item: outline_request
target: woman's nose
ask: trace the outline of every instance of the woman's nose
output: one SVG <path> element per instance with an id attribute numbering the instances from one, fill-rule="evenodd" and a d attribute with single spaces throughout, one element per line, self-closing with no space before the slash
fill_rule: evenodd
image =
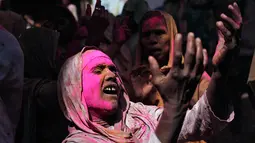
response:
<path id="1" fill-rule="evenodd" d="M 116 74 L 112 71 L 107 68 L 105 69 L 106 71 L 105 72 L 106 76 L 105 80 L 106 78 L 106 81 L 111 81 L 116 82 Z"/>
<path id="2" fill-rule="evenodd" d="M 149 37 L 149 40 L 150 44 L 156 44 L 157 42 L 156 34 L 152 33 L 151 33 Z"/>

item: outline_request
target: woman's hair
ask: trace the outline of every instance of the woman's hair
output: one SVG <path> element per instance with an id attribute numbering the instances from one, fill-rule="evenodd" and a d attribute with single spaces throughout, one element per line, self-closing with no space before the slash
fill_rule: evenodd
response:
<path id="1" fill-rule="evenodd" d="M 140 33 L 144 22 L 149 19 L 153 17 L 163 17 L 161 18 L 165 20 L 164 17 L 160 11 L 149 11 L 145 13 L 140 22 L 140 29 L 139 27 L 140 31 Z"/>

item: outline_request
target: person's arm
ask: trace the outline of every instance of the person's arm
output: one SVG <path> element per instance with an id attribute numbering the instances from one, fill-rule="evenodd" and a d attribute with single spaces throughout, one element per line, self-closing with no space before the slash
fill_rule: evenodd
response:
<path id="1" fill-rule="evenodd" d="M 228 79 L 231 71 L 233 59 L 235 59 L 238 52 L 235 40 L 235 34 L 230 32 L 230 30 L 225 27 L 222 21 L 217 22 L 219 40 L 215 54 L 213 58 L 213 62 L 214 70 L 207 90 L 199 101 L 187 115 L 179 137 L 180 142 L 199 140 L 207 140 L 212 135 L 217 133 L 223 129 L 229 122 L 233 120 L 234 116 L 233 108 L 231 108 L 232 104 L 230 104 L 231 98 L 235 93 L 231 92 L 231 88 L 234 88 L 233 84 L 228 84 L 229 80 Z M 225 21 L 229 22 L 232 27 L 235 31 L 239 30 L 242 19 L 240 12 L 236 3 L 232 4 L 234 5 L 229 5 L 229 8 L 232 12 L 235 18 L 232 19 L 223 14 L 221 16 Z"/>
<path id="2" fill-rule="evenodd" d="M 160 72 L 157 62 L 153 57 L 149 57 L 149 61 L 152 74 L 152 83 L 155 85 L 165 101 L 164 111 L 163 112 L 157 128 L 156 130 L 156 134 L 159 140 L 164 143 L 169 142 L 173 143 L 177 142 L 178 137 L 181 130 L 182 124 L 184 120 L 186 112 L 188 108 L 188 104 L 193 95 L 194 92 L 204 70 L 203 70 L 207 63 L 207 55 L 206 50 L 203 50 L 201 40 L 198 38 L 195 40 L 193 33 L 189 33 L 187 37 L 187 49 L 186 49 L 184 65 L 182 65 L 182 36 L 179 34 L 176 35 L 175 40 L 175 47 L 173 65 L 170 71 L 165 75 Z"/>
<path id="3" fill-rule="evenodd" d="M 173 105 L 166 103 L 164 105 L 164 110 L 161 117 L 160 121 L 157 127 L 156 134 L 159 139 L 162 143 L 164 142 L 168 142 L 170 141 L 172 143 L 176 142 L 180 132 L 187 110 L 187 106 L 183 105 Z"/>
<path id="4" fill-rule="evenodd" d="M 214 69 L 209 86 L 207 90 L 207 95 L 208 101 L 212 109 L 217 116 L 222 119 L 226 119 L 228 114 L 227 106 L 229 105 L 231 97 L 233 93 L 231 92 L 231 88 L 234 88 L 233 84 L 227 84 L 228 82 L 228 78 L 232 75 L 231 72 L 231 68 L 235 67 L 234 66 L 233 62 L 237 57 L 238 52 L 239 52 L 237 39 L 236 38 L 236 33 L 240 30 L 242 21 L 242 17 L 238 6 L 235 2 L 234 4 L 228 6 L 228 9 L 232 12 L 233 18 L 231 18 L 225 15 L 226 14 L 221 14 L 221 18 L 225 21 L 230 25 L 232 29 L 226 27 L 226 26 L 222 21 L 218 21 L 216 24 L 218 29 L 218 36 L 219 38 L 218 43 L 215 54 L 213 57 L 213 63 Z"/>
<path id="5" fill-rule="evenodd" d="M 221 131 L 234 119 L 234 115 L 233 108 L 230 106 L 227 107 L 225 115 L 225 119 L 220 118 L 217 116 L 215 114 L 212 110 L 212 108 L 208 102 L 207 95 L 208 92 L 205 92 L 203 95 L 193 107 L 191 110 L 188 110 L 183 123 L 180 133 L 178 137 L 178 143 L 186 142 L 191 141 L 209 140 L 211 136 L 217 134 Z"/>

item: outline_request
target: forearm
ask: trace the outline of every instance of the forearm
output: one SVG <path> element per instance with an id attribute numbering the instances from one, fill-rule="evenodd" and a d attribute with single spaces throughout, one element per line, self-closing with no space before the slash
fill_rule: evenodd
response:
<path id="1" fill-rule="evenodd" d="M 224 57 L 224 62 L 222 59 L 218 61 L 218 66 L 214 67 L 214 71 L 211 78 L 207 91 L 207 98 L 212 110 L 215 114 L 218 117 L 222 119 L 226 119 L 228 115 L 229 107 L 228 109 L 233 94 L 236 94 L 235 90 L 235 86 L 236 82 L 229 80 L 229 77 L 232 77 L 235 72 L 236 71 L 232 68 L 236 66 L 235 64 L 234 66 L 234 60 L 233 60 L 236 56 L 238 54 L 237 49 L 228 49 L 227 52 Z M 217 63 L 217 59 L 213 62 Z M 223 51 L 222 54 L 224 54 Z"/>
<path id="2" fill-rule="evenodd" d="M 178 137 L 181 130 L 184 119 L 186 114 L 187 108 L 187 106 L 185 105 L 175 105 L 167 103 L 165 103 L 164 107 L 164 111 L 160 120 L 160 121 L 156 130 L 156 134 L 159 140 L 163 143 L 169 143 L 169 142 L 173 143 L 177 142 Z"/>
<path id="3" fill-rule="evenodd" d="M 227 88 L 231 88 L 230 85 L 227 84 L 227 76 L 223 75 L 218 72 L 214 72 L 211 78 L 211 80 L 209 86 L 207 90 L 207 96 L 208 102 L 211 107 L 212 110 L 216 116 L 222 119 L 227 119 L 229 114 L 228 114 L 229 112 L 228 107 L 230 102 L 229 95 Z"/>
<path id="4" fill-rule="evenodd" d="M 183 143 L 191 141 L 198 141 L 202 140 L 206 141 L 211 139 L 210 138 L 214 135 L 219 134 L 233 119 L 235 114 L 234 113 L 232 108 L 228 108 L 229 112 L 228 117 L 227 119 L 223 119 L 216 116 L 208 102 L 207 94 L 207 90 L 203 95 L 193 107 L 192 109 L 187 111 L 186 116 L 184 120 L 182 128 L 179 135 L 178 142 Z"/>

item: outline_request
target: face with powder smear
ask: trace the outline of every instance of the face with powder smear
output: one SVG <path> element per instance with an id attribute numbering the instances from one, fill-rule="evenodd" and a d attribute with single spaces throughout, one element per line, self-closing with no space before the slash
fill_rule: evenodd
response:
<path id="1" fill-rule="evenodd" d="M 144 49 L 144 53 L 147 55 L 150 55 L 155 57 L 159 62 L 163 62 L 168 60 L 168 56 L 170 48 L 169 45 L 170 40 L 170 36 L 168 34 L 166 23 L 163 17 L 160 13 L 158 15 L 156 11 L 155 14 L 144 19 L 142 23 L 141 36 L 141 44 Z"/>
<path id="2" fill-rule="evenodd" d="M 82 79 L 83 81 L 82 102 L 87 105 L 88 109 L 98 113 L 98 114 L 103 115 L 108 114 L 106 115 L 113 114 L 117 111 L 119 104 L 119 98 L 121 94 L 120 80 L 119 79 L 117 75 L 117 71 L 115 66 L 109 57 L 103 53 L 99 51 L 93 50 L 87 50 L 82 56 L 83 64 Z"/>

